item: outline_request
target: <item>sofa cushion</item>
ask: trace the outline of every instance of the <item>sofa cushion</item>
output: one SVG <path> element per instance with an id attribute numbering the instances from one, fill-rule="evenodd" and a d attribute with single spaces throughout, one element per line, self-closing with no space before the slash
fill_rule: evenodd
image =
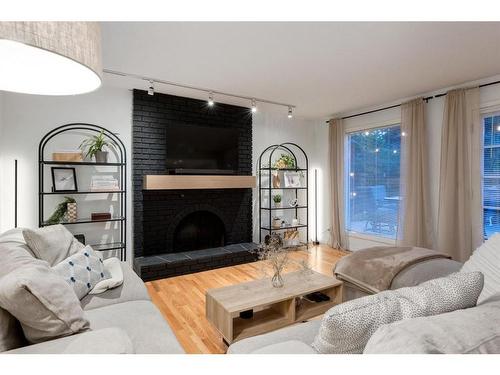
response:
<path id="1" fill-rule="evenodd" d="M 306 344 L 301 341 L 293 340 L 278 343 L 265 346 L 252 352 L 251 354 L 318 354 L 311 346 Z"/>
<path id="2" fill-rule="evenodd" d="M 122 271 L 124 280 L 122 285 L 99 294 L 94 295 L 90 294 L 84 297 L 80 302 L 83 309 L 88 310 L 110 305 L 129 301 L 140 300 L 150 301 L 149 295 L 143 281 L 137 275 L 128 264 L 124 262 L 120 262 L 120 266 Z"/>
<path id="3" fill-rule="evenodd" d="M 296 342 L 300 342 L 307 346 L 310 346 L 318 332 L 321 322 L 320 320 L 313 320 L 308 322 L 302 323 L 289 327 L 284 328 L 265 334 L 252 337 L 238 341 L 230 345 L 227 352 L 229 354 L 251 354 L 262 348 L 291 341 Z"/>
<path id="4" fill-rule="evenodd" d="M 410 266 L 402 271 L 393 278 L 390 289 L 396 289 L 406 287 L 416 286 L 422 283 L 435 278 L 444 277 L 450 274 L 460 271 L 462 263 L 450 259 L 439 258 L 423 261 Z"/>
<path id="5" fill-rule="evenodd" d="M 2 278 L 0 285 L 0 306 L 9 312 L 20 321 L 25 336 L 30 343 L 37 343 L 57 337 L 73 334 L 88 329 L 89 322 L 83 317 L 83 311 L 77 298 L 70 286 L 46 264 L 38 264 L 22 266 Z"/>
<path id="6" fill-rule="evenodd" d="M 442 353 L 449 354 L 482 353 L 500 353 L 500 293 L 471 309 L 459 310 L 444 314 L 428 317 L 409 319 L 382 326 L 375 332 L 366 345 L 364 352 L 373 354 L 378 353 L 390 354 L 403 353 Z"/>
<path id="7" fill-rule="evenodd" d="M 24 229 L 22 233 L 27 244 L 35 256 L 36 258 L 44 260 L 48 262 L 51 267 L 59 263 L 68 257 L 83 249 L 85 246 L 78 241 L 63 225 L 59 224 L 45 227 L 33 230 L 31 229 Z"/>
<path id="8" fill-rule="evenodd" d="M 86 332 L 24 347 L 10 351 L 4 354 L 134 354 L 133 346 L 126 332 L 118 328 L 107 328 L 99 330 Z"/>
<path id="9" fill-rule="evenodd" d="M 27 245 L 24 239 L 22 232 L 25 228 L 16 228 L 7 231 L 1 234 L 0 235 L 0 245 L 7 246 L 13 248 L 21 248 L 27 252 L 33 257 L 35 257 L 31 250 Z"/>
<path id="10" fill-rule="evenodd" d="M 459 272 L 446 277 L 428 281 L 417 286 L 382 292 L 377 294 L 357 299 L 335 306 L 325 314 L 318 334 L 315 338 L 312 346 L 320 353 L 362 353 L 365 346 L 371 336 L 380 326 L 404 319 L 440 314 L 456 310 L 475 306 L 483 284 L 482 274 L 478 272 L 464 273 Z"/>
<path id="11" fill-rule="evenodd" d="M 25 343 L 25 339 L 20 325 L 18 321 L 7 311 L 1 308 L 0 309 L 0 352 L 1 352 L 17 348 L 23 346 Z"/>
<path id="12" fill-rule="evenodd" d="M 91 329 L 94 330 L 111 327 L 118 327 L 124 330 L 130 339 L 133 345 L 135 353 L 140 354 L 179 354 L 184 352 L 176 338 L 170 327 L 158 310 L 150 301 L 130 301 L 85 311 L 85 316 L 90 322 Z"/>
<path id="13" fill-rule="evenodd" d="M 484 274 L 484 287 L 478 301 L 481 302 L 493 295 L 500 293 L 500 233 L 495 233 L 485 242 L 478 248 L 474 252 L 470 258 L 464 264 L 462 268 L 462 272 L 469 272 L 478 271 Z"/>
<path id="14" fill-rule="evenodd" d="M 87 245 L 81 250 L 65 259 L 53 267 L 52 269 L 64 279 L 72 288 L 77 296 L 80 300 L 90 292 L 99 282 L 110 278 L 110 274 L 104 268 L 102 257 L 89 246 Z"/>

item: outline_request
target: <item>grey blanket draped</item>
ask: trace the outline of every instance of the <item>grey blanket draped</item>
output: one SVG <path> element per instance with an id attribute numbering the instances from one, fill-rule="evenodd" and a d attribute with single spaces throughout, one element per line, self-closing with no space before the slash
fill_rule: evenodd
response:
<path id="1" fill-rule="evenodd" d="M 448 255 L 429 249 L 417 247 L 385 247 L 373 247 L 356 251 L 348 256 L 342 258 L 335 266 L 334 272 L 338 279 L 347 281 L 355 285 L 361 289 L 369 293 L 377 293 L 381 291 L 389 289 L 394 277 L 402 271 L 410 266 L 420 262 L 435 258 L 450 258 Z"/>

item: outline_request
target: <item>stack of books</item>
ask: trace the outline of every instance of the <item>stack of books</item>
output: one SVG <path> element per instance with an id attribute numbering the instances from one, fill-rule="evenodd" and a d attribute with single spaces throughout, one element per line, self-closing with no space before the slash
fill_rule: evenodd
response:
<path id="1" fill-rule="evenodd" d="M 96 191 L 116 191 L 120 190 L 119 184 L 118 180 L 111 175 L 100 175 L 98 176 L 94 176 L 92 177 L 90 190 L 95 192 Z"/>

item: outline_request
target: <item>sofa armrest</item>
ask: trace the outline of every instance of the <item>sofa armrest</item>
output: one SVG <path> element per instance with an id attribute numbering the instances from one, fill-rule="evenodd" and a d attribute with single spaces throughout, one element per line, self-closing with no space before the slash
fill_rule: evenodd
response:
<path id="1" fill-rule="evenodd" d="M 398 288 L 415 286 L 429 280 L 444 277 L 452 273 L 457 272 L 460 270 L 463 264 L 449 259 L 441 258 L 437 258 L 417 263 L 405 269 L 395 276 L 391 284 L 390 289 L 398 289 Z"/>
<path id="2" fill-rule="evenodd" d="M 89 331 L 82 333 L 47 341 L 37 344 L 27 346 L 4 352 L 6 354 L 130 354 L 134 353 L 132 342 L 124 330 L 117 328 L 106 328 L 93 331 Z"/>

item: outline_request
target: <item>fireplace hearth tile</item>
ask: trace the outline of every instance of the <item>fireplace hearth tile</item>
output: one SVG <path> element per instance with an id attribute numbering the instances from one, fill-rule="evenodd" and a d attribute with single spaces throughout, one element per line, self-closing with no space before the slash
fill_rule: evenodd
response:
<path id="1" fill-rule="evenodd" d="M 168 263 L 181 262 L 185 261 L 189 261 L 191 259 L 184 253 L 169 253 L 167 254 L 162 254 L 157 256 L 157 257 L 162 259 Z"/>
<path id="2" fill-rule="evenodd" d="M 258 247 L 256 243 L 243 243 L 241 244 L 234 244 L 222 247 L 178 253 L 167 253 L 153 256 L 139 257 L 135 258 L 134 263 L 134 269 L 139 276 L 145 281 L 153 280 L 209 270 L 234 265 L 257 261 L 257 253 L 250 251 Z"/>
<path id="3" fill-rule="evenodd" d="M 229 251 L 222 247 L 217 247 L 219 248 L 214 248 L 201 250 L 186 252 L 184 253 L 187 257 L 191 259 L 198 260 L 206 258 L 213 258 L 219 256 L 223 256 L 231 253 Z"/>

